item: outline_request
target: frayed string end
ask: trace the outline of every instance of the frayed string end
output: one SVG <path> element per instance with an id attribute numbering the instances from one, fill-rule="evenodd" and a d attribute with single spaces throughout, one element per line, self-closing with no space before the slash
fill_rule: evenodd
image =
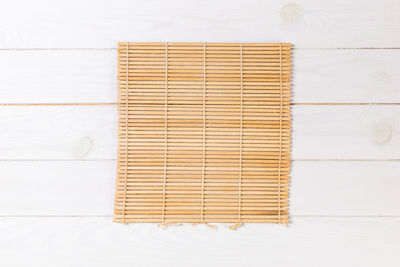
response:
<path id="1" fill-rule="evenodd" d="M 287 222 L 283 223 L 281 223 L 279 224 L 287 228 L 289 227 L 289 223 Z"/>
<path id="2" fill-rule="evenodd" d="M 206 226 L 214 230 L 217 230 L 217 226 L 216 225 L 203 222 L 199 223 L 192 223 L 192 226 L 197 226 L 195 225 L 201 224 Z"/>
<path id="3" fill-rule="evenodd" d="M 217 226 L 212 224 L 206 223 L 203 224 L 205 225 L 213 230 L 217 230 Z"/>
<path id="4" fill-rule="evenodd" d="M 234 230 L 238 228 L 244 224 L 242 222 L 238 222 L 238 223 L 232 225 L 228 227 L 230 230 Z"/>
<path id="5" fill-rule="evenodd" d="M 204 225 L 214 230 L 218 229 L 217 228 L 217 227 L 218 226 L 207 223 L 203 222 L 201 223 L 193 223 L 190 225 L 194 226 L 198 226 L 196 225 L 200 224 Z"/>
<path id="6" fill-rule="evenodd" d="M 166 222 L 158 224 L 159 227 L 164 228 L 164 229 L 169 227 L 170 226 L 180 226 L 183 224 L 179 223 L 164 223 Z"/>

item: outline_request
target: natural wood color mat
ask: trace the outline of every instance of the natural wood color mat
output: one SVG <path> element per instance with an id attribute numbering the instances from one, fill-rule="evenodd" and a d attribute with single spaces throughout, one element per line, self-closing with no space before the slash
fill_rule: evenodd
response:
<path id="1" fill-rule="evenodd" d="M 250 222 L 288 223 L 288 191 L 290 160 L 290 97 L 291 45 L 283 43 L 119 43 L 118 55 L 119 106 L 118 159 L 114 222 L 127 223 L 133 222 L 178 223 L 183 222 L 196 223 L 228 222 L 240 224 Z"/>

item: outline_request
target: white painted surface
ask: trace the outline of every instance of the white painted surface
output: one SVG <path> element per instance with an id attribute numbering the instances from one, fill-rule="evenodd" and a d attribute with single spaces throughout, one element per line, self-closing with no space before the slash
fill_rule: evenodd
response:
<path id="1" fill-rule="evenodd" d="M 398 46 L 400 39 L 399 31 L 400 19 L 398 15 L 400 8 L 397 0 L 375 0 L 371 1 L 357 0 L 340 0 L 334 1 L 304 0 L 290 2 L 279 0 L 216 0 L 150 0 L 134 1 L 128 0 L 108 1 L 86 0 L 88 1 L 72 0 L 61 3 L 50 0 L 33 1 L 18 0 L 10 2 L 0 10 L 1 26 L 0 46 L 8 48 L 30 48 L 35 47 L 44 48 L 76 48 L 89 47 L 93 48 L 116 47 L 117 41 L 199 41 L 254 42 L 292 42 L 297 47 L 389 47 Z"/>
<path id="2" fill-rule="evenodd" d="M 0 162 L 0 205 L 0 216 L 111 216 L 113 207 L 114 179 L 116 164 L 116 160 L 101 160 L 97 161 L 6 161 Z M 400 216 L 400 195 L 398 191 L 400 184 L 400 163 L 391 161 L 305 161 L 297 160 L 293 162 L 290 201 L 290 211 L 293 216 Z"/>
<path id="3" fill-rule="evenodd" d="M 292 224 L 288 227 L 276 225 L 255 224 L 230 231 L 222 224 L 216 232 L 205 226 L 195 226 L 187 225 L 163 229 L 150 224 L 139 225 L 135 224 L 127 225 L 111 223 L 109 216 L 105 218 L 5 218 L 0 225 L 0 256 L 5 266 L 32 266 L 32 262 L 44 267 L 97 266 L 101 267 L 160 266 L 170 267 L 181 266 L 232 266 L 236 267 L 249 266 L 326 266 L 330 267 L 379 266 L 397 267 L 400 235 L 400 218 L 294 218 Z"/>
<path id="4" fill-rule="evenodd" d="M 397 0 L 343 0 L 331 2 L 311 0 L 288 2 L 279 0 L 267 1 L 158 0 L 72 1 L 63 2 L 46 0 L 36 1 L 18 0 L 7 2 L 0 11 L 0 266 L 232 266 L 399 266 L 400 232 L 400 108 L 400 18 L 400 6 Z M 223 225 L 215 232 L 204 226 L 192 227 L 188 225 L 163 229 L 151 224 L 120 225 L 111 222 L 116 150 L 116 41 L 292 42 L 295 48 L 293 52 L 293 161 L 290 202 L 292 223 L 289 227 L 266 224 L 249 224 L 231 232 Z"/>
<path id="5" fill-rule="evenodd" d="M 5 90 L 0 90 L 0 103 L 117 103 L 116 83 L 117 67 L 116 49 L 103 50 L 0 50 L 0 79 Z M 352 50 L 344 49 L 293 49 L 293 84 L 297 87 L 293 92 L 292 103 L 393 103 L 400 102 L 400 50 L 392 49 Z"/>
<path id="6" fill-rule="evenodd" d="M 0 106 L 0 140 L 0 159 L 9 160 L 21 160 L 104 159 L 115 159 L 117 143 L 117 106 L 107 105 L 62 105 L 48 106 L 36 105 L 34 106 Z M 292 107 L 293 122 L 292 159 L 400 159 L 400 105 L 296 105 Z"/>

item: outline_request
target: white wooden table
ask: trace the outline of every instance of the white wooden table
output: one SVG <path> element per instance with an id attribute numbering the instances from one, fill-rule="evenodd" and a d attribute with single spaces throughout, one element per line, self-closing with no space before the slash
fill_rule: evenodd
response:
<path id="1" fill-rule="evenodd" d="M 145 0 L 137 1 L 119 0 L 17 1 L 3 3 L 0 14 L 0 266 L 174 266 L 400 266 L 400 228 L 400 2 L 395 0 L 345 0 L 331 1 L 305 0 L 294 3 L 277 0 L 263 1 L 201 0 Z M 293 162 L 290 204 L 291 222 L 290 227 L 268 224 L 249 224 L 231 232 L 222 224 L 216 232 L 204 226 L 187 225 L 162 229 L 153 224 L 116 224 L 111 222 L 115 176 L 117 115 L 116 62 L 118 41 L 288 42 L 294 44 L 293 95 Z"/>

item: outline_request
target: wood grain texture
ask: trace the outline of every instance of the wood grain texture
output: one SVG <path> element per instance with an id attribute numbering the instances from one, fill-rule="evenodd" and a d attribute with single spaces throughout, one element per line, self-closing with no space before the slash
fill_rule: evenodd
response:
<path id="1" fill-rule="evenodd" d="M 0 132 L 0 147 L 2 147 L 0 154 L 0 158 L 4 160 L 19 159 L 53 160 L 60 159 L 105 159 L 116 158 L 117 136 L 117 106 L 27 106 L 23 107 L 17 106 L 2 106 L 0 109 L 0 126 L 4 130 Z"/>
<path id="2" fill-rule="evenodd" d="M 97 50 L 93 51 L 83 50 L 77 50 L 67 51 L 63 50 L 41 51 L 43 50 L 14 51 L 0 50 L 0 78 L 2 90 L 0 90 L 0 103 L 87 103 L 96 103 L 111 102 L 115 103 L 117 98 L 116 81 L 117 76 L 116 51 L 105 50 Z"/>
<path id="3" fill-rule="evenodd" d="M 276 225 L 254 224 L 243 227 L 233 232 L 221 226 L 216 232 L 205 226 L 195 226 L 187 225 L 165 229 L 149 224 L 135 224 L 125 225 L 112 223 L 109 218 L 3 218 L 0 225 L 0 234 L 2 238 L 0 245 L 0 256 L 4 266 L 58 266 L 62 267 L 77 266 L 97 266 L 101 267 L 116 266 L 126 267 L 131 266 L 206 266 L 215 267 L 223 265 L 236 266 L 263 266 L 267 264 L 284 267 L 299 266 L 326 266 L 330 267 L 377 266 L 397 267 L 400 263 L 398 252 L 400 248 L 400 218 L 295 218 L 289 228 Z"/>
<path id="4" fill-rule="evenodd" d="M 116 161 L 2 161 L 0 164 L 0 172 L 4 175 L 0 175 L 0 216 L 18 216 L 22 215 L 37 216 L 51 215 L 52 216 L 76 216 L 111 215 L 113 204 L 115 183 Z"/>
<path id="5" fill-rule="evenodd" d="M 294 88 L 292 98 L 294 103 L 400 103 L 400 97 L 398 85 L 400 82 L 400 50 L 383 50 L 379 49 L 361 50 L 320 50 L 309 49 L 305 50 L 295 50 L 293 53 L 293 84 Z"/>
<path id="6" fill-rule="evenodd" d="M 72 104 L 93 103 L 117 103 L 116 81 L 117 57 L 117 50 L 44 50 L 14 51 L 0 50 L 0 77 L 1 85 L 4 90 L 0 90 L 0 103 L 38 104 L 43 103 L 68 103 Z M 292 95 L 292 103 L 400 103 L 400 95 L 397 90 L 400 82 L 400 50 L 379 50 L 375 49 L 367 50 L 323 50 L 294 49 L 293 54 L 293 84 L 295 89 Z"/>
<path id="7" fill-rule="evenodd" d="M 300 106 L 293 108 L 293 150 L 292 157 L 295 159 L 399 159 L 400 137 L 398 128 L 400 123 L 399 116 L 400 106 L 396 105 L 391 106 L 357 106 Z"/>
<path id="8" fill-rule="evenodd" d="M 39 3 L 27 1 L 13 1 L 0 11 L 1 23 L 0 47 L 7 48 L 46 48 L 116 47 L 118 42 L 131 40 L 140 41 L 239 42 L 245 40 L 249 42 L 284 42 L 295 43 L 297 47 L 398 47 L 400 42 L 399 27 L 399 19 L 400 6 L 396 0 L 366 1 L 361 0 L 326 2 L 315 0 L 305 0 L 289 3 L 278 0 L 268 1 L 255 0 L 245 1 L 216 1 L 208 0 L 199 2 L 195 0 L 186 1 L 174 0 L 167 1 L 159 0 L 138 1 L 120 0 L 110 3 L 106 1 L 84 1 L 72 0 L 62 4 L 49 0 L 44 0 Z"/>
<path id="9" fill-rule="evenodd" d="M 0 212 L 0 216 L 108 216 L 111 221 L 113 204 L 116 162 L 112 161 L 2 161 L 0 165 Z M 400 164 L 396 161 L 392 162 L 378 161 L 294 161 L 291 173 L 292 181 L 289 194 L 290 212 L 293 216 L 400 216 L 400 196 L 397 191 L 400 186 Z"/>
<path id="10" fill-rule="evenodd" d="M 7 160 L 33 159 L 37 160 L 78 159 L 116 159 L 117 125 L 117 106 L 0 106 L 0 139 L 0 159 Z M 400 159 L 400 137 L 399 133 L 400 113 L 400 105 L 357 105 L 355 106 L 293 106 L 293 130 L 292 159 L 299 159 Z"/>

